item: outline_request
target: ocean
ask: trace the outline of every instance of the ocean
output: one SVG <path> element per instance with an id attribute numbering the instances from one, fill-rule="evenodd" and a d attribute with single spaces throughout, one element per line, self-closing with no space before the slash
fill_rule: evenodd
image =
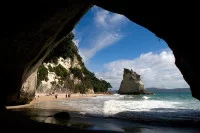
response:
<path id="1" fill-rule="evenodd" d="M 62 124 L 68 126 L 79 126 L 85 127 L 92 130 L 108 130 L 124 132 L 162 132 L 185 133 L 193 133 L 200 132 L 200 101 L 192 97 L 190 92 L 186 91 L 180 92 L 169 90 L 171 91 L 156 91 L 151 95 L 121 95 L 117 94 L 102 96 L 75 99 L 54 101 L 50 103 L 45 102 L 33 105 L 35 109 L 43 109 L 34 112 L 35 115 L 30 115 L 34 120 L 51 123 Z M 58 110 L 62 111 L 65 107 L 70 109 L 71 121 L 67 121 L 67 125 L 63 120 L 62 122 L 54 119 L 53 117 L 47 117 L 53 113 L 58 112 Z M 53 108 L 55 109 L 56 106 L 56 110 L 50 112 L 48 109 Z M 30 110 L 28 114 L 31 114 Z"/>

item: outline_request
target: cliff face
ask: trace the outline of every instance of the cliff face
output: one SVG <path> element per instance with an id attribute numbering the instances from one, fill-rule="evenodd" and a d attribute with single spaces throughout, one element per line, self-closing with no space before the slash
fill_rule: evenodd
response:
<path id="1" fill-rule="evenodd" d="M 131 70 L 124 68 L 123 80 L 122 81 L 120 87 L 118 91 L 119 94 L 141 94 L 145 93 L 145 89 L 143 83 L 141 82 L 140 75 L 139 76 L 136 72 L 132 71 L 132 68 Z"/>
<path id="2" fill-rule="evenodd" d="M 64 41 L 59 44 L 47 57 L 44 61 L 42 65 L 42 66 L 39 67 L 38 72 L 38 85 L 37 92 L 46 93 L 50 93 L 55 92 L 59 93 L 72 92 L 79 92 L 81 91 L 85 93 L 89 91 L 90 93 L 94 93 L 91 83 L 88 85 L 86 85 L 86 79 L 89 83 L 88 79 L 83 78 L 85 75 L 83 70 L 86 69 L 81 57 L 78 53 L 78 49 L 72 40 L 74 38 L 74 34 L 73 33 L 69 33 L 64 40 Z"/>
<path id="3" fill-rule="evenodd" d="M 43 63 L 43 66 L 48 70 L 47 79 L 48 80 L 42 80 L 40 84 L 38 85 L 37 92 L 44 93 L 49 93 L 54 92 L 59 93 L 72 92 L 77 92 L 79 91 L 75 89 L 76 85 L 84 85 L 83 81 L 74 73 L 71 71 L 73 68 L 77 69 L 81 71 L 82 68 L 81 64 L 78 60 L 75 54 L 73 59 L 69 58 L 64 59 L 61 57 L 58 58 L 58 63 L 56 64 L 48 62 L 49 63 Z M 61 65 L 66 72 L 67 76 L 66 77 L 62 77 L 62 76 L 58 74 L 58 72 L 50 70 L 51 69 L 56 69 L 56 68 Z M 85 92 L 88 93 L 94 93 L 94 92 L 93 88 L 85 88 Z M 84 74 L 81 72 L 82 77 Z"/>
<path id="4" fill-rule="evenodd" d="M 44 61 L 42 65 L 39 67 L 37 77 L 38 75 L 37 87 L 38 85 L 37 92 L 48 93 L 56 92 L 59 93 L 64 93 L 68 92 L 75 93 L 79 92 L 82 93 L 88 93 L 101 92 L 105 92 L 111 87 L 110 83 L 106 82 L 105 80 L 101 80 L 97 78 L 96 78 L 95 74 L 89 71 L 85 66 L 83 62 L 81 57 L 78 52 L 78 48 L 76 46 L 73 41 L 74 35 L 73 33 L 69 33 L 66 37 L 64 41 L 59 44 L 47 57 Z"/>
<path id="5" fill-rule="evenodd" d="M 77 93 L 77 92 L 84 93 L 105 92 L 111 87 L 110 83 L 106 82 L 105 80 L 101 80 L 97 78 L 96 78 L 95 74 L 89 71 L 85 66 L 80 55 L 78 53 L 78 49 L 72 40 L 73 40 L 74 36 L 74 35 L 71 31 L 69 34 L 64 37 L 63 41 L 60 42 L 49 54 L 44 60 L 42 64 L 36 71 L 31 74 L 23 84 L 19 92 L 10 96 L 9 95 L 7 100 L 13 101 L 15 102 L 11 102 L 8 104 L 24 104 L 28 103 L 34 98 L 35 94 L 35 92 L 46 93 L 53 93 L 51 92 L 60 93 L 68 93 L 66 92 Z"/>

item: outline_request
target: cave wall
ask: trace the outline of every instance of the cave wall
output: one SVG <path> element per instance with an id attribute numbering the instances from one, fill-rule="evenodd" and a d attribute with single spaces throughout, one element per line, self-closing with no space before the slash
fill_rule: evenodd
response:
<path id="1" fill-rule="evenodd" d="M 175 63 L 183 75 L 185 80 L 191 87 L 193 97 L 200 99 L 200 96 L 198 83 L 199 79 L 198 50 L 198 46 L 199 38 L 198 40 L 199 19 L 198 21 L 199 11 L 198 4 L 185 2 L 177 3 L 173 2 L 151 3 L 143 2 L 139 3 L 136 1 L 132 2 L 127 0 L 121 1 L 108 0 L 110 1 L 102 0 L 64 0 L 53 2 L 44 0 L 39 2 L 33 1 L 21 2 L 19 1 L 10 3 L 10 1 L 3 2 L 0 9 L 1 21 L 0 29 L 3 34 L 0 37 L 0 58 L 1 78 L 0 82 L 1 86 L 0 103 L 1 106 L 15 101 L 17 99 L 12 99 L 12 101 L 6 100 L 8 96 L 18 95 L 22 86 L 22 84 L 26 79 L 41 63 L 46 56 L 63 38 L 63 37 L 73 29 L 75 25 L 91 6 L 95 4 L 107 10 L 125 15 L 128 18 L 132 21 L 148 29 L 160 38 L 164 39 L 172 50 L 176 59 Z"/>
<path id="2" fill-rule="evenodd" d="M 71 31 L 72 31 L 75 25 L 79 20 L 91 6 L 91 2 L 87 0 L 62 0 L 57 2 L 53 1 L 44 1 L 46 0 L 38 2 L 34 1 L 21 2 L 19 1 L 10 3 L 9 1 L 1 4 L 0 12 L 1 14 L 1 23 L 0 28 L 3 35 L 0 36 L 0 55 L 1 65 L 0 63 L 1 75 L 2 77 L 0 81 L 1 87 L 0 105 L 6 104 L 8 105 L 11 103 L 15 102 L 16 98 L 8 98 L 10 97 L 18 95 L 22 86 L 22 84 L 28 77 L 31 73 L 35 71 L 49 52 Z"/>
<path id="3" fill-rule="evenodd" d="M 26 80 L 22 85 L 22 87 L 20 91 L 20 94 L 18 98 L 15 98 L 18 100 L 15 100 L 15 103 L 21 104 L 25 104 L 29 103 L 35 98 L 35 94 L 37 86 L 37 68 Z"/>

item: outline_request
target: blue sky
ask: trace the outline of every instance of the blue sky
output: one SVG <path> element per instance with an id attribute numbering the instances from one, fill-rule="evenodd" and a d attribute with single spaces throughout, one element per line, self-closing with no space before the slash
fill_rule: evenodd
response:
<path id="1" fill-rule="evenodd" d="M 174 62 L 174 57 L 172 51 L 168 47 L 165 41 L 159 38 L 154 34 L 146 29 L 132 22 L 128 19 L 122 15 L 109 12 L 101 8 L 94 6 L 84 16 L 76 26 L 73 31 L 75 35 L 74 42 L 78 46 L 80 55 L 81 55 L 86 66 L 90 71 L 94 72 L 96 76 L 110 82 L 114 89 L 118 89 L 120 84 L 123 77 L 123 68 L 127 68 L 132 69 L 141 75 L 141 79 L 145 87 L 172 88 L 189 88 L 188 84 L 183 79 L 182 75 L 175 65 Z"/>

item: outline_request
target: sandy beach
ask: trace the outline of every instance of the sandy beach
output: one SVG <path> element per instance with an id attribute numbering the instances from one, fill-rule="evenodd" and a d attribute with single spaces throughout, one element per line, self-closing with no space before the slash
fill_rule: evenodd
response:
<path id="1" fill-rule="evenodd" d="M 76 98 L 83 98 L 94 97 L 98 96 L 109 95 L 107 94 L 83 94 L 84 95 L 77 93 L 71 94 L 70 97 L 66 97 L 66 93 L 58 93 L 54 94 L 50 95 L 45 93 L 37 93 L 36 92 L 35 97 L 29 104 L 22 105 L 12 106 L 6 106 L 7 109 L 9 109 L 22 108 L 30 106 L 36 103 L 45 102 L 49 101 L 47 102 L 58 100 L 68 100 Z M 57 98 L 54 96 L 57 94 Z"/>
<path id="2" fill-rule="evenodd" d="M 7 106 L 7 111 L 0 114 L 0 116 L 3 122 L 3 127 L 11 130 L 15 129 L 24 128 L 25 132 L 28 127 L 32 130 L 39 129 L 44 129 L 54 133 L 60 131 L 65 131 L 69 133 L 73 132 L 79 132 L 88 133 L 92 132 L 96 133 L 103 132 L 107 133 L 112 132 L 124 132 L 128 133 L 132 132 L 149 133 L 151 132 L 156 133 L 161 133 L 164 131 L 176 133 L 195 133 L 199 132 L 199 123 L 191 121 L 187 121 L 181 120 L 175 121 L 168 119 L 164 121 L 163 119 L 164 115 L 161 119 L 156 119 L 155 117 L 164 113 L 160 112 L 154 116 L 155 112 L 151 113 L 150 111 L 134 112 L 131 113 L 126 111 L 116 113 L 116 116 L 127 116 L 122 119 L 118 117 L 104 117 L 100 116 L 101 112 L 106 113 L 107 108 L 109 112 L 117 110 L 120 110 L 120 102 L 130 102 L 130 100 L 120 100 L 120 96 L 111 100 L 109 100 L 107 94 L 89 94 L 85 95 L 75 94 L 71 94 L 70 98 L 66 98 L 66 94 L 58 94 L 56 99 L 55 94 L 49 95 L 42 93 L 36 93 L 36 99 L 30 102 L 30 104 L 14 106 Z M 58 119 L 54 118 L 54 115 L 61 112 L 69 113 L 71 119 L 67 120 L 63 119 Z M 137 107 L 139 107 L 138 102 L 145 102 L 142 100 L 136 100 Z M 138 118 L 134 120 L 130 120 L 131 116 Z M 99 97 L 97 96 L 105 96 L 105 98 Z M 174 118 L 174 112 L 172 112 L 173 116 Z M 149 103 L 148 106 L 152 106 Z M 121 106 L 125 106 L 124 104 Z M 126 109 L 128 108 L 126 105 Z M 114 104 L 107 104 L 112 103 Z M 151 100 L 148 101 L 151 102 Z M 141 107 L 144 108 L 144 106 Z"/>

